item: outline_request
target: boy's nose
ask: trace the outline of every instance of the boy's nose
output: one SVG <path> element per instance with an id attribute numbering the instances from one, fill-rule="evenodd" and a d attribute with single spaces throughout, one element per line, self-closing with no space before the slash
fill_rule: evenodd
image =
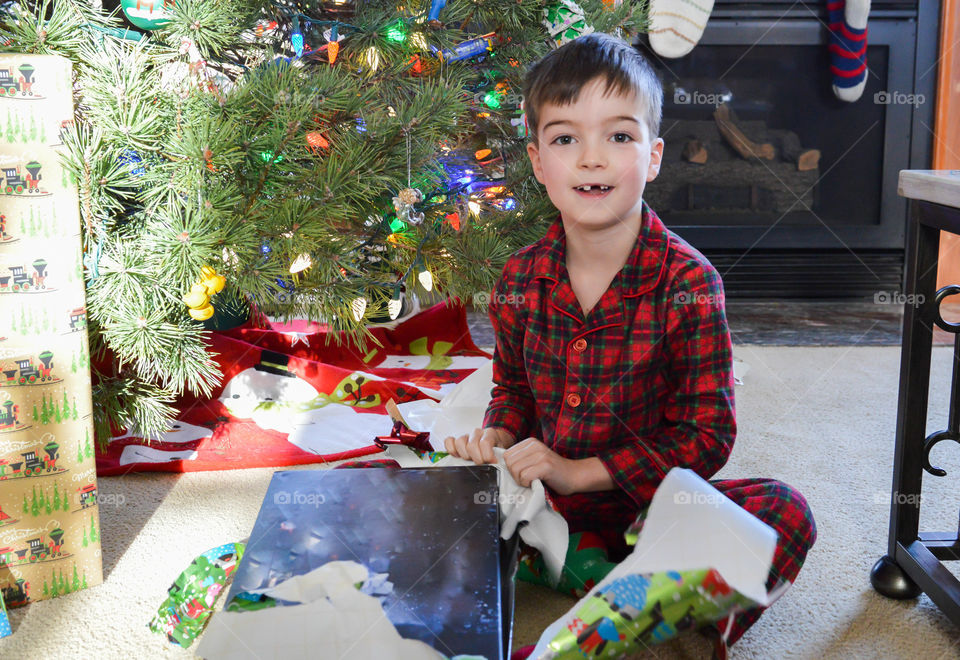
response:
<path id="1" fill-rule="evenodd" d="M 587 169 L 591 169 L 605 166 L 606 161 L 601 149 L 595 146 L 585 145 L 578 160 L 578 166 Z"/>

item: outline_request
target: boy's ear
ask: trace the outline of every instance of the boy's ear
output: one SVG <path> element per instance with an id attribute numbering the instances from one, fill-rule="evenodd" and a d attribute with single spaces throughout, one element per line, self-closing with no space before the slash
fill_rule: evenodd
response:
<path id="1" fill-rule="evenodd" d="M 535 177 L 540 184 L 544 184 L 542 167 L 540 159 L 538 146 L 532 141 L 527 144 L 528 155 L 530 159 Z"/>
<path id="2" fill-rule="evenodd" d="M 664 140 L 658 137 L 651 146 L 651 154 L 646 181 L 648 182 L 652 181 L 658 176 L 662 160 L 664 145 Z"/>

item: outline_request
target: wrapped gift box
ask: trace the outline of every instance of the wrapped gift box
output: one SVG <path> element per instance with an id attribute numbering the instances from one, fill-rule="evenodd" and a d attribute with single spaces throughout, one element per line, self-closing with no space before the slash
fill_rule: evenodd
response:
<path id="1" fill-rule="evenodd" d="M 71 63 L 58 56 L 0 55 L 0 129 L 0 289 L 0 443 L 0 588 L 8 608 L 69 593 L 102 582 L 96 474 L 94 465 L 91 391 L 78 196 L 76 186 L 59 162 L 62 133 L 73 124 Z"/>
<path id="2" fill-rule="evenodd" d="M 492 465 L 441 469 L 405 469 L 371 468 L 340 470 L 278 472 L 273 477 L 224 607 L 229 612 L 248 611 L 266 607 L 284 607 L 284 602 L 265 598 L 259 593 L 296 576 L 304 575 L 332 561 L 352 560 L 393 585 L 379 595 L 387 617 L 403 638 L 423 641 L 444 655 L 475 654 L 491 659 L 509 657 L 512 610 L 512 581 L 515 547 L 500 540 L 497 475 Z M 304 657 L 324 656 L 323 648 L 309 649 Z"/>

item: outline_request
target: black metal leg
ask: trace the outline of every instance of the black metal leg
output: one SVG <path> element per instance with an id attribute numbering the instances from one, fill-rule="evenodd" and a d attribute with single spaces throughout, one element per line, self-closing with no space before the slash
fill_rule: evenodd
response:
<path id="1" fill-rule="evenodd" d="M 945 324 L 939 313 L 939 303 L 945 296 L 960 292 L 960 287 L 948 287 L 935 293 L 940 229 L 960 223 L 960 210 L 926 202 L 913 202 L 907 238 L 907 253 L 902 350 L 888 548 L 888 553 L 875 564 L 871 572 L 871 583 L 880 594 L 897 599 L 914 598 L 924 591 L 953 622 L 960 625 L 960 582 L 942 565 L 942 560 L 956 558 L 957 536 L 919 533 L 919 515 L 923 470 L 940 477 L 947 473 L 929 464 L 929 450 L 935 443 L 948 439 L 960 441 L 960 362 L 960 333 L 956 338 L 949 428 L 925 438 L 933 331 L 935 323 L 951 332 L 960 331 L 960 326 Z"/>

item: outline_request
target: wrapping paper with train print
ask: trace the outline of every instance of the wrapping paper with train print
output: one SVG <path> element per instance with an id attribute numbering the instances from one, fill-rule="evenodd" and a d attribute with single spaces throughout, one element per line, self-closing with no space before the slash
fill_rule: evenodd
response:
<path id="1" fill-rule="evenodd" d="M 60 164 L 61 136 L 73 123 L 71 63 L 57 56 L 0 55 L 0 304 L 4 313 L 0 315 L 0 590 L 8 608 L 98 585 L 102 580 L 96 474 L 94 465 L 91 392 L 77 187 Z"/>

